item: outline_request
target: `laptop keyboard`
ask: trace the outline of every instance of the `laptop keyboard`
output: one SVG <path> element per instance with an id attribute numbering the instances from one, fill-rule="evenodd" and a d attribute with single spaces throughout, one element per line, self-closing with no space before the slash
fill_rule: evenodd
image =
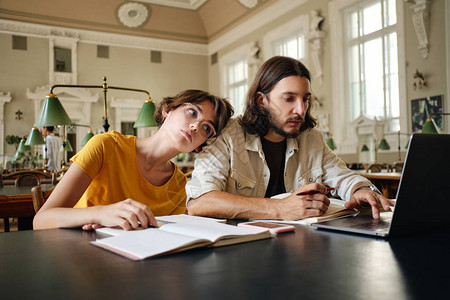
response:
<path id="1" fill-rule="evenodd" d="M 358 224 L 353 224 L 349 226 L 349 227 L 357 229 L 375 231 L 385 231 L 389 229 L 390 223 L 392 219 L 390 216 L 389 218 L 377 219 L 373 219 L 369 222 Z"/>

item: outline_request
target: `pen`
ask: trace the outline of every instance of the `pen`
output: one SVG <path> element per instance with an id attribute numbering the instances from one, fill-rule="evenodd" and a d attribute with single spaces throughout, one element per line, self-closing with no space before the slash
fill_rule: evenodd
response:
<path id="1" fill-rule="evenodd" d="M 309 195 L 319 193 L 319 191 L 315 190 L 307 190 L 309 191 L 305 191 L 297 193 L 296 195 Z M 335 189 L 332 187 L 327 187 L 326 192 L 327 193 Z"/>

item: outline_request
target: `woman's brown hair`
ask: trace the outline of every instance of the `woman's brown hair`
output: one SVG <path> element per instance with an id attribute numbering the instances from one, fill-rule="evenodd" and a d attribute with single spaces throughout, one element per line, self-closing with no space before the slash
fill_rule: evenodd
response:
<path id="1" fill-rule="evenodd" d="M 261 67 L 256 75 L 255 79 L 249 89 L 247 94 L 245 111 L 242 117 L 239 118 L 239 122 L 249 134 L 257 134 L 260 136 L 264 136 L 268 133 L 269 127 L 269 112 L 257 104 L 258 92 L 260 92 L 265 95 L 268 95 L 278 82 L 284 78 L 292 75 L 296 76 L 305 77 L 310 81 L 310 71 L 299 61 L 289 57 L 279 56 L 275 56 L 266 61 Z M 305 115 L 305 122 L 300 126 L 300 131 L 315 127 L 317 123 L 316 119 L 312 117 L 310 110 L 311 110 L 311 106 L 309 106 Z"/>
<path id="2" fill-rule="evenodd" d="M 216 115 L 216 119 L 215 126 L 216 134 L 219 135 L 222 130 L 226 125 L 229 119 L 233 115 L 234 111 L 233 108 L 229 102 L 225 98 L 221 98 L 210 94 L 201 90 L 189 89 L 191 90 L 185 90 L 173 97 L 165 97 L 161 102 L 155 112 L 155 120 L 160 127 L 164 122 L 163 111 L 169 111 L 174 110 L 180 106 L 186 103 L 199 103 L 204 101 L 208 101 L 213 104 Z"/>

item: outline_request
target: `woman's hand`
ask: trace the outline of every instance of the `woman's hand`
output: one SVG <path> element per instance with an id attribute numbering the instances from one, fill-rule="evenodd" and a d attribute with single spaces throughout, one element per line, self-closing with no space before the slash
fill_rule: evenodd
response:
<path id="1" fill-rule="evenodd" d="M 150 225 L 157 226 L 157 222 L 152 212 L 146 205 L 131 199 L 127 199 L 120 202 L 113 204 L 102 206 L 95 206 L 96 214 L 95 218 L 97 222 L 83 225 L 83 230 L 97 229 L 103 227 L 113 227 L 118 226 L 125 230 L 131 230 L 136 229 L 140 226 L 145 229 Z"/>

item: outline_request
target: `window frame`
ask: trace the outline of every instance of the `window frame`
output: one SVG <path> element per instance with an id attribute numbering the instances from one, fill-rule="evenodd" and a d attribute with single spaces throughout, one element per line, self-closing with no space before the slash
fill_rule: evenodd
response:
<path id="1" fill-rule="evenodd" d="M 350 112 L 349 89 L 347 83 L 348 74 L 346 64 L 348 63 L 346 47 L 346 12 L 353 6 L 361 6 L 366 3 L 372 2 L 373 0 L 360 1 L 356 0 L 335 0 L 329 3 L 331 42 L 332 82 L 332 113 L 333 135 L 335 140 L 340 146 L 336 152 L 342 154 L 355 154 L 358 150 L 358 137 L 353 123 L 350 122 Z M 407 127 L 408 113 L 408 107 L 406 99 L 406 83 L 405 66 L 400 63 L 405 60 L 404 19 L 403 1 L 396 0 L 397 20 L 397 49 L 399 97 L 399 123 L 401 132 L 410 132 L 408 125 Z M 389 143 L 397 144 L 393 136 L 386 136 Z M 343 75 L 341 70 L 345 70 Z"/>
<path id="2" fill-rule="evenodd" d="M 275 55 L 290 56 L 286 54 L 288 53 L 276 53 L 276 49 L 278 45 L 282 45 L 286 48 L 288 41 L 289 41 L 294 39 L 297 43 L 297 54 L 299 54 L 299 49 L 300 49 L 304 50 L 302 52 L 303 56 L 291 57 L 302 61 L 305 59 L 306 55 L 306 38 L 304 34 L 302 34 L 302 31 L 298 30 L 297 31 L 278 39 L 273 41 L 271 44 L 272 48 L 272 52 Z"/>
<path id="3" fill-rule="evenodd" d="M 219 65 L 221 80 L 221 93 L 224 97 L 228 98 L 233 107 L 235 111 L 234 116 L 236 117 L 244 112 L 244 108 L 241 108 L 242 110 L 237 109 L 235 99 L 232 99 L 229 93 L 230 87 L 229 76 L 228 71 L 230 66 L 234 65 L 238 62 L 243 61 L 247 66 L 247 76 L 246 80 L 247 88 L 243 94 L 246 95 L 248 90 L 249 84 L 248 54 L 249 50 L 249 45 L 244 45 L 228 53 L 222 57 L 219 57 Z M 245 96 L 243 100 L 245 104 Z"/>
<path id="4" fill-rule="evenodd" d="M 304 56 L 301 60 L 305 65 L 309 65 L 309 49 L 308 45 L 309 25 L 309 14 L 304 14 L 270 31 L 264 35 L 263 40 L 263 45 L 264 61 L 276 55 L 275 52 L 275 47 L 274 43 L 283 40 L 287 41 L 290 37 L 297 36 L 303 32 L 303 36 Z"/>
<path id="5" fill-rule="evenodd" d="M 389 116 L 386 93 L 385 89 L 389 86 L 386 60 L 387 60 L 390 54 L 387 50 L 389 46 L 389 41 L 388 39 L 391 34 L 395 33 L 397 40 L 397 23 L 392 25 L 382 26 L 382 28 L 369 33 L 360 35 L 361 27 L 358 25 L 358 32 L 356 37 L 350 37 L 351 25 L 348 16 L 351 14 L 356 13 L 357 17 L 357 23 L 360 23 L 360 16 L 361 10 L 367 7 L 372 3 L 381 3 L 387 0 L 369 0 L 364 3 L 367 5 L 355 5 L 348 9 L 344 10 L 345 17 L 344 24 L 345 28 L 344 31 L 346 34 L 345 43 L 346 57 L 345 55 L 347 70 L 351 71 L 352 67 L 352 63 L 350 59 L 352 47 L 356 47 L 358 55 L 358 74 L 354 74 L 353 78 L 358 78 L 359 94 L 363 96 L 359 98 L 359 103 L 355 104 L 351 102 L 349 106 L 354 105 L 359 108 L 359 112 L 356 112 L 353 120 L 355 120 L 362 116 L 371 117 L 366 106 L 367 105 L 366 92 L 364 92 L 366 80 L 364 78 L 366 73 L 367 73 L 364 54 L 365 44 L 379 40 L 382 48 L 381 58 L 383 61 L 381 67 L 383 75 L 382 78 L 383 92 L 383 106 L 381 119 L 388 123 L 399 118 L 399 116 L 395 117 Z M 349 74 L 348 74 L 346 83 L 347 89 L 350 84 Z M 385 14 L 382 6 L 381 8 L 381 13 Z M 350 118 L 354 114 L 350 111 Z M 397 65 L 397 74 L 398 72 L 398 63 Z M 384 17 L 382 21 L 385 21 Z"/>
<path id="6" fill-rule="evenodd" d="M 248 89 L 248 81 L 249 77 L 248 66 L 248 61 L 245 57 L 235 61 L 228 64 L 226 68 L 227 84 L 227 97 L 233 102 L 233 106 L 237 115 L 243 114 L 245 107 L 245 102 L 246 96 Z M 244 75 L 241 80 L 232 82 L 230 80 L 231 73 L 230 70 L 232 67 L 234 72 L 237 67 L 239 63 L 245 68 Z M 235 98 L 234 95 L 239 87 L 243 86 L 243 91 L 242 98 L 240 99 Z M 234 93 L 229 93 L 232 89 Z M 243 104 L 240 107 L 239 104 Z"/>

